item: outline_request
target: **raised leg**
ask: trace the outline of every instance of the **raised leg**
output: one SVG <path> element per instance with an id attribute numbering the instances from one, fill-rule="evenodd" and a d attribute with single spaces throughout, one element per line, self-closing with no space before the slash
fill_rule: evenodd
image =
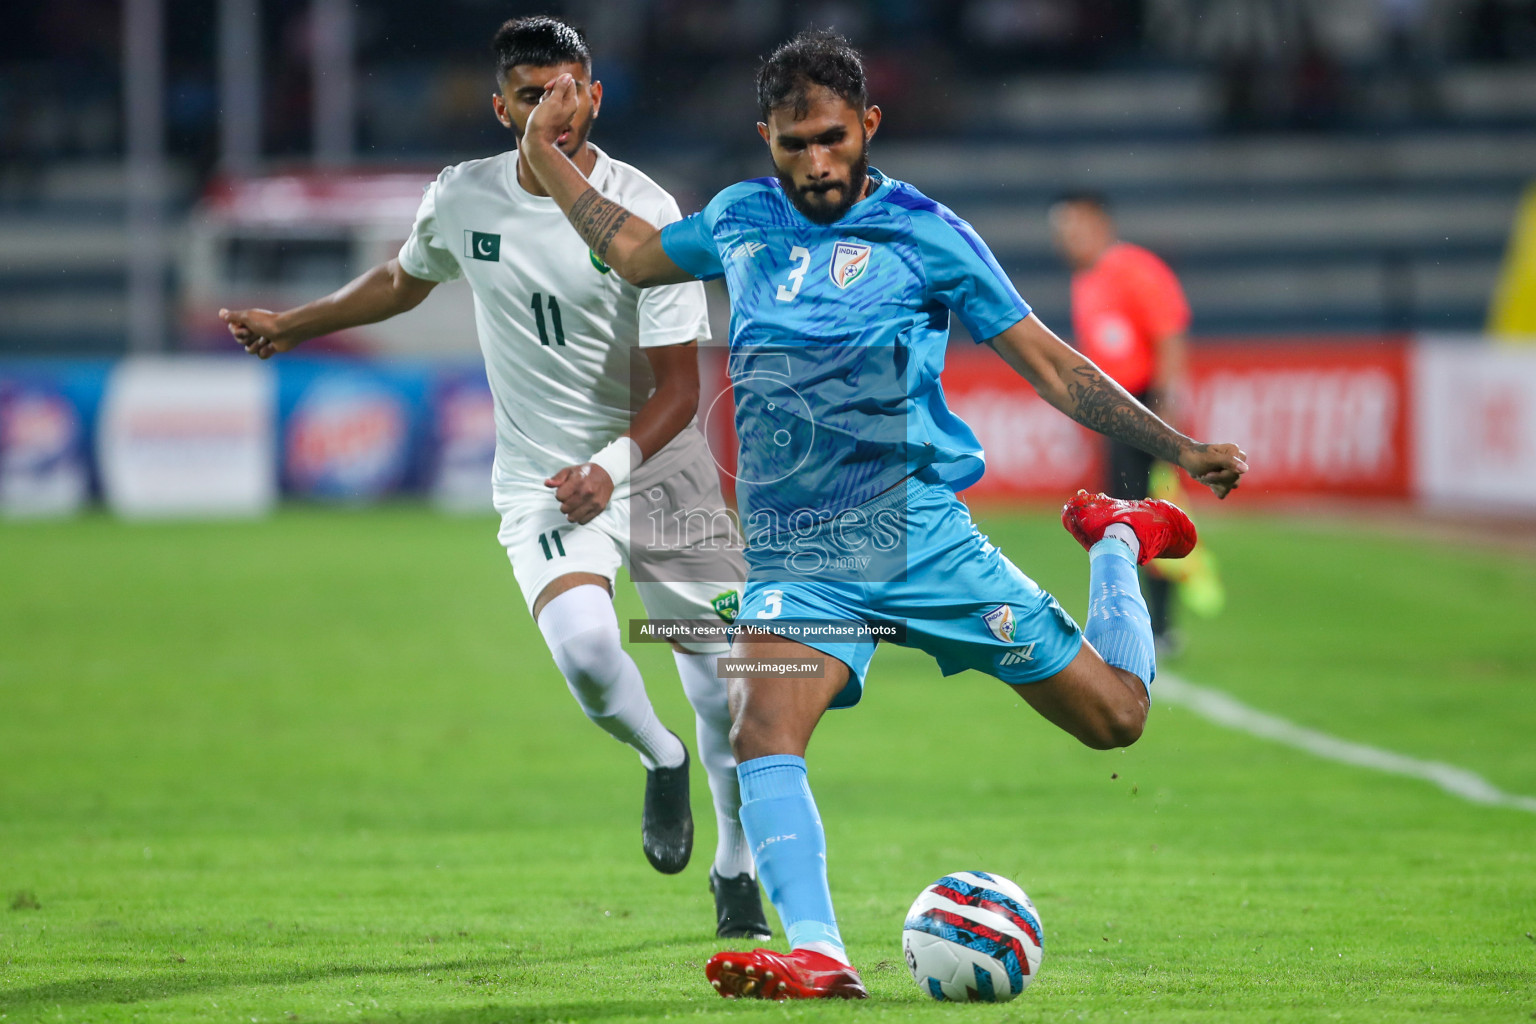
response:
<path id="1" fill-rule="evenodd" d="M 1062 671 L 1042 682 L 1013 685 L 1014 689 L 1042 716 L 1093 749 L 1109 749 L 1131 745 L 1142 735 L 1149 707 L 1149 698 L 1140 678 L 1125 670 L 1108 665 L 1090 643 L 1085 643 L 1074 660 Z"/>

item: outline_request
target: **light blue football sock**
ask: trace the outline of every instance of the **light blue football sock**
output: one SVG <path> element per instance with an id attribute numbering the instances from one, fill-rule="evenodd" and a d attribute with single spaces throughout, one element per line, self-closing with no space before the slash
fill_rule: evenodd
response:
<path id="1" fill-rule="evenodd" d="M 847 963 L 847 957 L 834 915 L 827 877 L 825 834 L 808 782 L 805 759 L 791 755 L 775 755 L 748 760 L 737 766 L 741 797 L 740 819 L 756 861 L 758 875 L 785 928 L 790 948 L 809 948 Z"/>
<path id="2" fill-rule="evenodd" d="M 1109 665 L 1131 672 L 1141 679 L 1150 697 L 1150 686 L 1155 676 L 1155 651 L 1150 616 L 1140 588 L 1135 557 L 1127 543 L 1107 536 L 1090 548 L 1090 602 L 1084 635 Z"/>

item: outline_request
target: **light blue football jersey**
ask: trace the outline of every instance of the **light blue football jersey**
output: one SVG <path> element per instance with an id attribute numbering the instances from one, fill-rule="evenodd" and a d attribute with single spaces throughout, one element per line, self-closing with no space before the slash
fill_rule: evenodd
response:
<path id="1" fill-rule="evenodd" d="M 753 179 L 724 189 L 700 212 L 662 228 L 661 243 L 674 263 L 700 279 L 726 278 L 731 305 L 729 370 L 735 393 L 739 453 L 737 495 L 749 535 L 800 527 L 861 504 L 913 473 L 960 491 L 982 477 L 985 456 L 972 430 L 947 407 L 940 383 L 952 311 L 976 340 L 990 339 L 1029 315 L 1030 310 L 970 225 L 911 186 L 870 170 L 873 191 L 831 226 L 813 223 L 795 209 L 775 178 Z"/>

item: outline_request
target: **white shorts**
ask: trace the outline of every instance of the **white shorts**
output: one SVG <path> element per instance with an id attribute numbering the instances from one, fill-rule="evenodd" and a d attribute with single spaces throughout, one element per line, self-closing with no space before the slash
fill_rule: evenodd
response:
<path id="1" fill-rule="evenodd" d="M 493 475 L 493 499 L 502 522 L 497 538 L 505 548 L 531 614 L 536 599 L 553 580 L 571 573 L 591 573 L 613 581 L 620 565 L 627 567 L 650 619 L 732 620 L 739 608 L 745 572 L 741 537 L 725 508 L 712 460 L 691 461 L 658 480 L 639 480 L 640 487 L 632 496 L 616 499 L 590 523 L 578 525 L 567 520 L 550 488 L 506 477 L 498 470 Z M 699 653 L 725 653 L 728 643 L 686 643 L 682 645 Z"/>

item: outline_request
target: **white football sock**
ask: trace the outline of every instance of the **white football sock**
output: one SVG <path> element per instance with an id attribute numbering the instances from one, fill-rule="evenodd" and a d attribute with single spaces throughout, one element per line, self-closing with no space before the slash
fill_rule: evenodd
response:
<path id="1" fill-rule="evenodd" d="M 837 961 L 846 966 L 852 966 L 845 947 L 830 942 L 816 941 L 808 941 L 794 948 L 799 949 L 807 949 L 821 954 Z"/>
<path id="2" fill-rule="evenodd" d="M 1128 524 L 1116 522 L 1106 527 L 1103 534 L 1103 538 L 1113 538 L 1124 542 L 1131 550 L 1133 560 L 1139 559 L 1140 549 L 1140 543 L 1133 529 Z"/>
<path id="3" fill-rule="evenodd" d="M 538 618 L 538 625 L 569 689 L 591 721 L 622 742 L 636 750 L 647 770 L 681 765 L 687 753 L 682 743 L 660 722 L 653 709 L 637 666 L 622 646 L 616 615 L 606 587 L 584 584 L 560 594 L 546 604 Z"/>
<path id="4" fill-rule="evenodd" d="M 716 677 L 717 654 L 678 653 L 674 648 L 674 658 L 685 693 L 696 714 L 699 760 L 705 769 L 713 798 L 718 826 L 714 868 L 720 876 L 730 878 L 745 873 L 755 876 L 755 869 L 749 846 L 739 819 L 740 795 L 736 761 L 729 740 L 731 720 L 727 703 L 726 681 Z"/>

